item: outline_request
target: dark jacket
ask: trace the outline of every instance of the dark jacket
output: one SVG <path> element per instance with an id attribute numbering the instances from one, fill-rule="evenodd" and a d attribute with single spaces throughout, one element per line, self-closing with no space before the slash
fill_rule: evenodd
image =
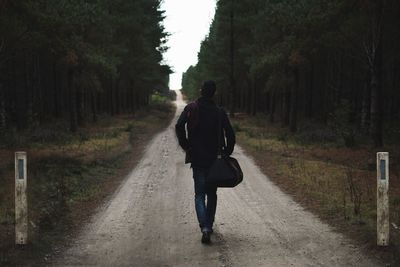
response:
<path id="1" fill-rule="evenodd" d="M 180 146 L 187 152 L 187 159 L 186 163 L 191 162 L 193 167 L 210 167 L 216 158 L 218 153 L 218 116 L 221 115 L 221 123 L 220 136 L 225 138 L 221 138 L 221 149 L 223 154 L 228 155 L 232 154 L 235 143 L 235 135 L 227 115 L 226 112 L 216 106 L 212 99 L 204 97 L 200 97 L 197 101 L 186 106 L 179 118 L 175 127 L 176 129 L 176 133 Z"/>

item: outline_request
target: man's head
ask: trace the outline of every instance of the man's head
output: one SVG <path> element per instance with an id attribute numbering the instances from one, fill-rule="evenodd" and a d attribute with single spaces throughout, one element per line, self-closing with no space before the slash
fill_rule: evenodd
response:
<path id="1" fill-rule="evenodd" d="M 201 88 L 201 95 L 205 97 L 212 98 L 214 95 L 216 91 L 216 85 L 214 81 L 210 80 L 204 82 Z"/>

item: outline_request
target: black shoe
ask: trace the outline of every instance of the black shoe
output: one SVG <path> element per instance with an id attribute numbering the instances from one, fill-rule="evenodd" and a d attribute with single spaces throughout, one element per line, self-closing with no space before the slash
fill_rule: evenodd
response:
<path id="1" fill-rule="evenodd" d="M 204 244 L 209 244 L 211 240 L 210 239 L 210 231 L 204 231 L 202 237 L 201 242 Z"/>

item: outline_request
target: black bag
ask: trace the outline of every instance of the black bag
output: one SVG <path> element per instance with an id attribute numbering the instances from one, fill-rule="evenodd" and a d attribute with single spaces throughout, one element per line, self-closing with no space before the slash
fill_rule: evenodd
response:
<path id="1" fill-rule="evenodd" d="M 207 177 L 207 183 L 219 187 L 234 187 L 241 183 L 243 179 L 243 173 L 238 162 L 235 158 L 226 156 L 219 156 L 214 162 L 211 168 Z"/>
<path id="2" fill-rule="evenodd" d="M 242 182 L 243 178 L 243 173 L 238 162 L 235 158 L 227 156 L 222 155 L 221 132 L 222 125 L 221 120 L 221 110 L 219 110 L 218 119 L 218 154 L 217 158 L 213 163 L 209 171 L 207 178 L 207 184 L 219 187 L 229 187 L 231 188 L 236 186 Z"/>

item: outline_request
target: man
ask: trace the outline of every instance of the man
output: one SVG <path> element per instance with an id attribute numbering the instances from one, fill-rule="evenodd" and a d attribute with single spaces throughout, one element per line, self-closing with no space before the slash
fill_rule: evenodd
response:
<path id="1" fill-rule="evenodd" d="M 213 231 L 213 226 L 217 203 L 217 188 L 214 186 L 206 185 L 206 178 L 210 168 L 217 157 L 219 151 L 226 155 L 232 154 L 235 143 L 235 135 L 227 115 L 222 109 L 218 108 L 212 99 L 216 91 L 216 86 L 214 81 L 207 81 L 203 83 L 201 90 L 201 97 L 186 106 L 180 116 L 176 125 L 176 134 L 178 138 L 179 144 L 186 152 L 186 163 L 190 163 L 193 170 L 194 185 L 195 193 L 195 206 L 197 217 L 202 234 L 201 243 L 210 243 L 210 236 Z M 221 148 L 218 147 L 218 133 L 221 137 Z M 221 129 L 217 129 L 220 124 Z"/>

